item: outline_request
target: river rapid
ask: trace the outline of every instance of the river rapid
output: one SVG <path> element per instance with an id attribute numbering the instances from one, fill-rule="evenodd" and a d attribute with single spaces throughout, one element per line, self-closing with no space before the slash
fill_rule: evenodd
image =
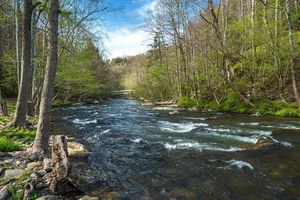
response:
<path id="1" fill-rule="evenodd" d="M 120 199 L 210 199 L 273 199 L 300 199 L 300 120 L 293 118 L 259 117 L 252 117 L 248 115 L 221 113 L 180 112 L 180 115 L 170 116 L 168 109 L 163 109 L 141 106 L 136 100 L 114 99 L 103 103 L 78 106 L 55 108 L 53 112 L 55 124 L 67 131 L 71 132 L 85 144 L 92 153 L 88 158 L 89 172 L 93 179 L 83 187 L 93 193 L 100 188 L 107 188 L 117 193 Z M 254 149 L 255 144 L 261 136 L 277 143 L 270 148 Z"/>

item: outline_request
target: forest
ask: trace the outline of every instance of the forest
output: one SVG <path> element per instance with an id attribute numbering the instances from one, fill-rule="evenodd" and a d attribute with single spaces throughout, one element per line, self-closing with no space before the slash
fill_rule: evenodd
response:
<path id="1" fill-rule="evenodd" d="M 153 38 L 150 51 L 142 55 L 116 60 L 116 66 L 123 66 L 126 72 L 121 81 L 124 86 L 135 91 L 134 95 L 141 96 L 154 101 L 161 101 L 172 100 L 185 107 L 197 107 L 207 110 L 216 110 L 243 113 L 257 113 L 284 116 L 300 116 L 299 84 L 300 42 L 300 22 L 299 1 L 263 0 L 251 0 L 247 1 L 237 0 L 222 0 L 216 4 L 211 0 L 206 3 L 202 1 L 176 0 L 159 0 L 153 13 L 149 13 L 147 23 L 144 28 L 152 34 Z"/>
<path id="2" fill-rule="evenodd" d="M 112 57 L 104 42 L 110 33 L 103 28 L 104 19 L 111 18 L 124 4 L 117 0 L 2 0 L 0 4 L 0 200 L 63 199 L 95 200 L 100 199 L 178 199 L 273 199 L 292 199 L 299 195 L 299 165 L 300 95 L 300 0 L 125 0 L 134 8 L 134 12 L 125 6 L 121 12 L 138 18 L 141 11 L 145 20 L 141 27 L 136 21 L 125 22 L 117 18 L 125 37 L 130 31 L 121 27 L 122 23 L 138 27 L 137 33 L 149 36 L 147 50 L 131 56 L 125 54 L 130 49 L 124 44 L 124 56 Z M 122 91 L 131 92 L 125 96 L 115 95 Z"/>

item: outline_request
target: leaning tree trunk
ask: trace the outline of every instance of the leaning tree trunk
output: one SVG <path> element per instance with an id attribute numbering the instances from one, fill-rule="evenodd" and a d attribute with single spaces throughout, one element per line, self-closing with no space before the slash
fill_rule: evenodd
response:
<path id="1" fill-rule="evenodd" d="M 16 107 L 16 109 L 14 117 L 11 123 L 12 126 L 20 126 L 25 127 L 26 125 L 27 103 L 27 101 L 29 90 L 28 85 L 31 80 L 30 81 L 30 76 L 31 66 L 30 62 L 31 56 L 30 58 L 31 50 L 31 28 L 32 4 L 32 0 L 25 0 L 24 3 L 23 29 L 22 44 L 22 56 L 21 73 L 21 77 L 18 96 Z"/>
<path id="2" fill-rule="evenodd" d="M 49 0 L 49 12 L 48 16 L 49 26 L 49 49 L 48 53 L 46 69 L 45 73 L 42 93 L 40 107 L 39 118 L 36 137 L 34 142 L 32 154 L 34 159 L 35 157 L 37 160 L 39 155 L 45 156 L 48 152 L 48 146 L 50 126 L 51 109 L 52 101 L 54 90 L 56 70 L 58 60 L 57 56 L 58 46 L 58 20 L 59 4 L 59 0 Z"/>

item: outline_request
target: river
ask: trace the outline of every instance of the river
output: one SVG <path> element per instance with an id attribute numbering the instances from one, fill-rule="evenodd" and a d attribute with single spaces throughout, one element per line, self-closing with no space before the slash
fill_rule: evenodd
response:
<path id="1" fill-rule="evenodd" d="M 93 178 L 85 188 L 92 190 L 105 187 L 117 192 L 120 199 L 212 199 L 300 199 L 300 120 L 294 118 L 254 117 L 246 115 L 220 113 L 182 112 L 175 116 L 170 116 L 167 111 L 139 105 L 137 101 L 124 99 L 114 99 L 103 103 L 59 108 L 54 109 L 54 121 L 60 126 L 76 135 L 92 152 L 88 160 Z M 276 141 L 277 145 L 259 150 L 252 148 L 261 136 Z"/>

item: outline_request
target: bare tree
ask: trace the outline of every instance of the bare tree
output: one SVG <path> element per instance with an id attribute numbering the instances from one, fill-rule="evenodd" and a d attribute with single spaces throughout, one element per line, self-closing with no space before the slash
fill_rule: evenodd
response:
<path id="1" fill-rule="evenodd" d="M 58 22 L 59 4 L 59 0 L 49 0 L 49 12 L 48 16 L 49 26 L 49 43 L 49 47 L 45 74 L 41 99 L 39 117 L 37 132 L 32 151 L 32 155 L 34 159 L 45 156 L 48 152 L 48 146 L 50 126 L 51 111 L 52 101 L 54 90 L 56 70 L 57 66 L 58 58 Z"/>

